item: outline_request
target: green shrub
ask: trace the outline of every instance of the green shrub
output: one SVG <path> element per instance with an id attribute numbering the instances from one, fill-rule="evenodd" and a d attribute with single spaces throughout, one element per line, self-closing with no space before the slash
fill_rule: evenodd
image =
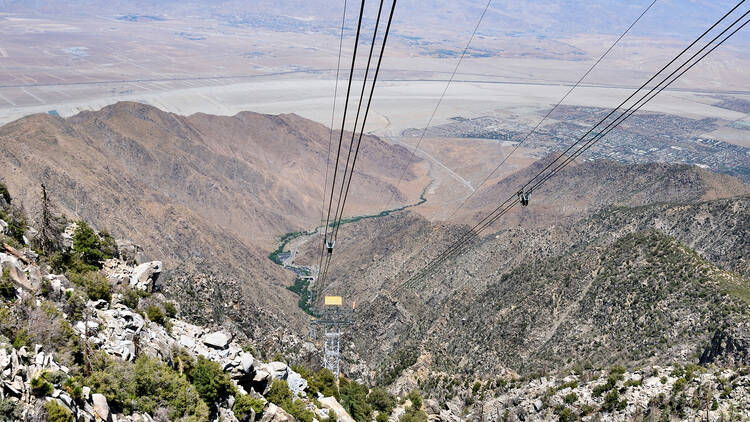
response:
<path id="1" fill-rule="evenodd" d="M 102 261 L 113 257 L 116 252 L 116 246 L 113 247 L 114 241 L 108 234 L 104 233 L 107 238 L 103 241 L 97 233 L 84 221 L 79 221 L 73 236 L 73 250 L 80 258 L 84 264 L 98 268 L 102 268 Z"/>
<path id="2" fill-rule="evenodd" d="M 573 413 L 568 407 L 562 409 L 559 413 L 559 421 L 562 422 L 569 422 L 575 420 L 575 416 L 574 418 Z"/>
<path id="3" fill-rule="evenodd" d="M 291 365 L 290 368 L 301 376 L 307 381 L 308 385 L 307 394 L 311 397 L 316 397 L 319 391 L 315 383 L 315 375 L 309 370 L 305 367 L 300 365 Z"/>
<path id="4" fill-rule="evenodd" d="M 217 401 L 224 399 L 235 393 L 235 389 L 228 374 L 224 372 L 219 364 L 199 355 L 194 368 L 190 372 L 190 378 L 200 396 L 208 405 L 213 407 Z"/>
<path id="5" fill-rule="evenodd" d="M 676 394 L 683 391 L 684 390 L 687 383 L 687 380 L 684 378 L 680 378 L 676 380 L 676 381 L 673 385 L 672 391 L 674 395 L 675 394 Z"/>
<path id="6" fill-rule="evenodd" d="M 5 300 L 12 300 L 16 298 L 16 290 L 14 282 L 10 278 L 10 268 L 3 268 L 0 277 L 0 299 Z"/>
<path id="7" fill-rule="evenodd" d="M 11 207 L 6 209 L 0 208 L 0 219 L 4 220 L 8 225 L 7 231 L 8 235 L 13 240 L 14 246 L 23 246 L 24 242 L 23 237 L 27 228 L 27 224 L 26 217 L 22 209 L 15 207 Z"/>
<path id="8" fill-rule="evenodd" d="M 166 302 L 163 304 L 166 315 L 170 318 L 175 318 L 177 314 L 177 310 L 175 304 L 172 302 Z"/>
<path id="9" fill-rule="evenodd" d="M 577 400 L 577 395 L 575 392 L 571 392 L 564 396 L 564 402 L 567 404 L 572 404 L 576 402 Z"/>
<path id="10" fill-rule="evenodd" d="M 407 396 L 406 398 L 411 401 L 413 407 L 418 408 L 418 409 L 422 407 L 422 398 L 420 394 L 416 391 L 411 391 Z"/>
<path id="11" fill-rule="evenodd" d="M 412 405 L 413 406 L 409 406 L 399 420 L 401 422 L 427 422 L 427 416 L 425 412 L 418 408 Z"/>
<path id="12" fill-rule="evenodd" d="M 82 399 L 82 387 L 80 381 L 77 377 L 67 377 L 63 383 L 62 387 L 74 400 L 79 401 Z"/>
<path id="13" fill-rule="evenodd" d="M 479 390 L 481 387 L 481 383 L 477 381 L 477 382 L 474 383 L 472 389 L 472 395 L 476 395 Z"/>
<path id="14" fill-rule="evenodd" d="M 0 399 L 0 421 L 5 422 L 13 422 L 21 419 L 21 409 L 17 406 L 16 402 L 9 399 Z"/>
<path id="15" fill-rule="evenodd" d="M 30 383 L 31 388 L 34 395 L 38 397 L 44 397 L 50 395 L 53 391 L 53 385 L 47 381 L 46 376 L 47 373 L 42 373 L 37 377 L 32 379 Z"/>
<path id="16" fill-rule="evenodd" d="M 376 417 L 376 422 L 388 422 L 389 418 L 390 415 L 383 413 L 378 413 L 378 414 Z"/>
<path id="17" fill-rule="evenodd" d="M 44 405 L 48 415 L 48 422 L 74 422 L 74 418 L 72 414 L 68 409 L 61 405 L 55 400 L 51 400 Z"/>
<path id="18" fill-rule="evenodd" d="M 322 368 L 315 375 L 311 382 L 309 381 L 309 385 L 321 393 L 324 397 L 334 397 L 338 400 L 340 396 L 334 375 L 328 369 Z"/>
<path id="19" fill-rule="evenodd" d="M 375 410 L 376 410 L 382 414 L 390 415 L 393 408 L 396 404 L 395 398 L 388 393 L 385 389 L 378 387 L 374 387 L 369 393 L 367 397 L 368 404 Z"/>
<path id="20" fill-rule="evenodd" d="M 340 403 L 353 419 L 359 422 L 370 421 L 371 419 L 372 410 L 367 401 L 368 389 L 367 387 L 354 381 L 350 381 L 342 377 L 339 383 L 339 387 Z"/>
<path id="21" fill-rule="evenodd" d="M 249 421 L 252 414 L 251 409 L 255 412 L 256 418 L 259 418 L 262 413 L 266 403 L 261 399 L 245 394 L 239 394 L 235 396 L 235 403 L 232 410 L 236 418 L 241 422 Z"/>
<path id="22" fill-rule="evenodd" d="M 278 380 L 274 380 L 266 396 L 267 400 L 281 407 L 298 420 L 305 422 L 312 422 L 315 416 L 313 413 L 305 408 L 305 404 L 300 400 L 295 400 L 292 391 L 290 390 L 286 381 L 276 379 Z"/>
<path id="23" fill-rule="evenodd" d="M 111 302 L 112 289 L 110 284 L 104 275 L 97 271 L 90 271 L 81 273 L 75 272 L 71 273 L 69 278 L 72 283 L 83 288 L 89 299 L 94 301 L 103 300 Z"/>
<path id="24" fill-rule="evenodd" d="M 284 408 L 287 412 L 293 416 L 297 421 L 308 422 L 313 422 L 315 415 L 312 411 L 306 409 L 305 404 L 302 400 L 294 400 L 291 404 Z"/>
<path id="25" fill-rule="evenodd" d="M 55 252 L 49 255 L 49 263 L 55 273 L 60 273 L 64 272 L 77 273 L 83 273 L 98 270 L 98 267 L 94 265 L 89 265 L 83 262 L 79 255 L 74 252 L 68 251 L 63 251 L 61 252 Z"/>
<path id="26" fill-rule="evenodd" d="M 135 364 L 109 358 L 105 355 L 94 355 L 94 366 L 95 370 L 84 382 L 95 392 L 105 395 L 112 412 L 130 414 L 134 412 L 151 413 L 160 408 L 168 409 L 170 420 L 180 420 L 203 421 L 209 419 L 209 408 L 194 386 L 185 377 L 157 359 L 141 356 L 136 360 Z"/>
<path id="27" fill-rule="evenodd" d="M 291 403 L 293 396 L 293 392 L 289 389 L 287 381 L 282 380 L 274 379 L 270 388 L 266 395 L 266 399 L 271 402 L 279 406 L 284 407 L 286 404 L 287 406 Z"/>
<path id="28" fill-rule="evenodd" d="M 126 306 L 131 309 L 136 309 L 140 300 L 140 296 L 136 290 L 128 288 L 122 295 L 121 302 Z"/>
<path id="29" fill-rule="evenodd" d="M 82 320 L 83 316 L 83 312 L 85 308 L 86 304 L 84 299 L 76 292 L 66 292 L 66 302 L 63 307 L 64 311 L 69 315 L 71 321 L 78 321 Z"/>
<path id="30" fill-rule="evenodd" d="M 100 231 L 98 234 L 100 241 L 100 249 L 105 259 L 108 259 L 117 256 L 118 252 L 116 241 L 112 235 L 106 231 Z"/>
<path id="31" fill-rule="evenodd" d="M 149 319 L 150 320 L 160 325 L 164 325 L 166 316 L 160 307 L 156 305 L 151 305 L 146 308 L 146 314 Z"/>
<path id="32" fill-rule="evenodd" d="M 616 410 L 620 410 L 624 409 L 627 405 L 627 401 L 624 400 L 620 401 L 618 391 L 614 389 L 605 395 L 604 402 L 601 407 L 602 410 L 608 412 L 612 412 Z"/>
<path id="33" fill-rule="evenodd" d="M 15 334 L 12 344 L 15 349 L 19 349 L 25 346 L 29 346 L 31 342 L 31 338 L 29 334 L 27 329 L 25 327 L 18 330 Z"/>

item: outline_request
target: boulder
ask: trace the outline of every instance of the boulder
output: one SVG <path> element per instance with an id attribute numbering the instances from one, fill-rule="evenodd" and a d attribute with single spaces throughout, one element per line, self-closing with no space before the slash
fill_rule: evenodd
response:
<path id="1" fill-rule="evenodd" d="M 41 286 L 42 282 L 42 275 L 38 267 L 34 265 L 29 265 L 26 269 L 27 274 L 31 289 L 35 291 L 39 290 Z"/>
<path id="2" fill-rule="evenodd" d="M 32 286 L 25 274 L 24 267 L 19 259 L 14 256 L 0 252 L 0 271 L 8 269 L 10 277 L 18 286 L 28 291 L 32 291 Z"/>
<path id="3" fill-rule="evenodd" d="M 253 377 L 251 387 L 256 391 L 262 394 L 266 394 L 270 387 L 272 378 L 270 373 L 264 369 L 260 368 L 256 370 L 256 371 Z"/>
<path id="4" fill-rule="evenodd" d="M 130 278 L 130 287 L 146 291 L 152 292 L 153 284 L 158 278 L 162 270 L 162 261 L 153 261 L 151 262 L 143 263 L 135 268 L 132 272 Z"/>
<path id="5" fill-rule="evenodd" d="M 436 415 L 440 414 L 441 410 L 439 405 L 436 400 L 430 399 L 426 399 L 425 401 L 424 399 L 424 404 L 425 410 L 428 415 Z"/>
<path id="6" fill-rule="evenodd" d="M 271 362 L 263 366 L 268 371 L 274 379 L 279 379 L 286 380 L 288 376 L 289 372 L 289 367 L 285 363 L 281 362 Z"/>
<path id="7" fill-rule="evenodd" d="M 260 421 L 261 422 L 296 422 L 295 418 L 281 408 L 270 402 L 267 408 L 266 408 Z"/>
<path id="8" fill-rule="evenodd" d="M 235 416 L 231 409 L 223 408 L 219 408 L 217 414 L 218 412 L 218 420 L 221 422 L 239 422 L 239 421 Z"/>
<path id="9" fill-rule="evenodd" d="M 103 299 L 100 299 L 96 301 L 89 301 L 87 304 L 88 307 L 93 308 L 100 310 L 104 310 L 108 309 L 110 303 Z"/>
<path id="10" fill-rule="evenodd" d="M 336 415 L 337 421 L 342 422 L 355 422 L 354 420 L 334 397 L 324 397 L 319 400 L 324 409 L 331 409 Z"/>
<path id="11" fill-rule="evenodd" d="M 203 337 L 203 343 L 211 347 L 218 349 L 224 349 L 228 346 L 232 339 L 230 335 L 226 333 L 221 331 L 210 333 Z"/>
<path id="12" fill-rule="evenodd" d="M 533 402 L 533 406 L 536 411 L 536 412 L 540 412 L 544 407 L 544 406 L 543 402 L 539 399 L 537 399 L 537 400 Z"/>
<path id="13" fill-rule="evenodd" d="M 96 415 L 104 421 L 109 421 L 110 411 L 107 401 L 105 396 L 101 394 L 92 394 L 92 402 L 94 411 Z"/>
<path id="14" fill-rule="evenodd" d="M 182 334 L 179 339 L 180 345 L 181 345 L 186 348 L 191 350 L 195 348 L 196 344 L 194 338 L 190 336 Z"/>
<path id="15" fill-rule="evenodd" d="M 295 396 L 302 392 L 306 390 L 308 386 L 307 382 L 301 375 L 290 369 L 287 376 L 287 382 L 290 389 L 294 394 Z"/>
<path id="16" fill-rule="evenodd" d="M 0 348 L 0 372 L 9 366 L 11 361 L 10 357 L 6 349 L 1 347 Z"/>
<path id="17" fill-rule="evenodd" d="M 242 352 L 239 356 L 239 361 L 240 367 L 244 373 L 251 373 L 254 368 L 254 359 L 251 354 L 246 352 Z"/>
<path id="18" fill-rule="evenodd" d="M 138 245 L 126 240 L 116 240 L 118 250 L 119 258 L 123 261 L 129 265 L 134 265 L 140 262 L 144 261 L 144 256 L 143 249 Z"/>

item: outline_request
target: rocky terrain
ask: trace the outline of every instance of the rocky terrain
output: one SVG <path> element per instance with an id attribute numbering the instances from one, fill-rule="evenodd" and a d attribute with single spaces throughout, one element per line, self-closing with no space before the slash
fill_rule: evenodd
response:
<path id="1" fill-rule="evenodd" d="M 750 224 L 750 197 L 733 195 L 747 192 L 747 187 L 729 177 L 719 176 L 688 166 L 655 164 L 631 166 L 600 162 L 582 164 L 569 170 L 575 186 L 591 186 L 583 191 L 561 183 L 534 194 L 533 206 L 518 211 L 479 238 L 458 257 L 447 262 L 422 281 L 404 288 L 399 284 L 467 229 L 459 226 L 431 223 L 413 214 L 401 214 L 351 227 L 340 243 L 350 245 L 340 253 L 327 291 L 347 290 L 357 304 L 356 323 L 350 339 L 371 366 L 373 379 L 392 385 L 392 392 L 417 387 L 442 404 L 458 394 L 463 411 L 476 415 L 476 404 L 466 405 L 467 389 L 456 386 L 519 377 L 526 380 L 551 375 L 560 380 L 578 368 L 602 370 L 621 364 L 632 374 L 644 368 L 707 363 L 703 356 L 733 355 L 716 360 L 740 369 L 748 364 L 742 329 L 730 341 L 722 337 L 729 327 L 745 327 L 750 316 L 750 286 L 746 227 Z M 510 413 L 525 413 L 509 403 L 503 402 Z M 633 408 L 618 420 L 635 418 Z M 639 410 L 641 418 L 648 413 L 647 402 Z M 533 417 L 549 419 L 551 414 L 542 413 Z M 509 191 L 513 180 L 502 183 Z M 598 410 L 602 403 L 588 404 Z"/>
<path id="2" fill-rule="evenodd" d="M 314 372 L 308 364 L 317 366 L 318 351 L 315 345 L 281 329 L 265 333 L 263 341 L 254 341 L 228 324 L 215 324 L 213 329 L 181 320 L 182 309 L 159 292 L 159 282 L 165 269 L 161 261 L 136 263 L 140 248 L 130 242 L 121 241 L 111 257 L 99 262 L 101 269 L 86 257 L 105 250 L 106 235 L 92 231 L 85 222 L 72 223 L 59 232 L 58 250 L 50 255 L 40 251 L 40 231 L 28 226 L 19 234 L 21 215 L 0 196 L 0 209 L 5 220 L 0 220 L 0 363 L 0 421 L 182 421 L 267 422 L 328 420 L 353 421 L 348 409 L 356 405 L 368 406 L 368 389 L 353 381 L 343 380 L 337 385 L 334 376 L 326 370 Z M 56 272 L 59 252 L 71 256 L 64 272 Z M 351 398 L 349 390 L 363 388 L 365 397 Z M 292 368 L 287 362 L 302 364 Z"/>

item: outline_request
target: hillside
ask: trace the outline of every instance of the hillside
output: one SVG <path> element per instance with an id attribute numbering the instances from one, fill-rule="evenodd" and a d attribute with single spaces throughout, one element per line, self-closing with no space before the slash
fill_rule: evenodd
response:
<path id="1" fill-rule="evenodd" d="M 120 238 L 128 238 L 143 246 L 146 258 L 159 256 L 166 264 L 165 291 L 189 301 L 186 306 L 202 318 L 220 320 L 229 313 L 238 321 L 253 320 L 261 313 L 268 319 L 296 325 L 303 321 L 292 294 L 283 288 L 291 283 L 291 276 L 267 259 L 278 235 L 319 224 L 329 132 L 325 127 L 294 115 L 272 116 L 246 112 L 230 117 L 204 115 L 180 116 L 138 103 L 119 103 L 95 112 L 83 112 L 66 120 L 48 115 L 33 115 L 0 127 L 0 176 L 18 202 L 33 212 L 40 195 L 39 186 L 43 182 L 60 211 L 71 219 L 82 218 Z M 386 144 L 375 137 L 365 138 L 347 209 L 353 214 L 375 210 L 370 198 L 392 194 L 394 169 L 403 167 L 409 157 L 404 149 Z"/>
<path id="2" fill-rule="evenodd" d="M 403 213 L 354 225 L 347 230 L 326 292 L 345 292 L 357 305 L 357 318 L 351 338 L 361 356 L 369 362 L 374 376 L 388 383 L 398 380 L 403 370 L 414 366 L 417 379 L 427 383 L 431 373 L 462 374 L 483 378 L 511 374 L 563 373 L 583 364 L 599 368 L 621 363 L 629 367 L 669 364 L 673 361 L 695 362 L 721 326 L 748 319 L 750 295 L 750 248 L 744 228 L 750 224 L 750 196 L 733 197 L 731 192 L 746 192 L 747 188 L 734 178 L 715 175 L 690 166 L 656 164 L 627 166 L 609 162 L 591 162 L 570 168 L 567 175 L 572 185 L 559 182 L 534 194 L 532 205 L 488 230 L 459 257 L 450 260 L 421 282 L 401 288 L 401 283 L 439 253 L 468 227 L 431 223 L 412 213 Z M 434 387 L 438 395 L 446 387 Z M 512 179 L 501 186 L 514 186 Z"/>
<path id="3" fill-rule="evenodd" d="M 685 203 L 744 195 L 750 195 L 750 187 L 735 177 L 713 173 L 695 166 L 658 163 L 636 164 L 625 164 L 602 160 L 574 162 L 533 192 L 531 198 L 532 207 L 524 209 L 515 209 L 497 227 L 518 223 L 528 225 L 569 222 L 610 206 L 633 207 L 661 203 Z M 457 215 L 458 221 L 477 221 L 496 207 L 498 203 L 512 195 L 523 185 L 547 166 L 557 155 L 551 154 L 546 157 L 494 184 L 484 187 L 470 199 Z"/>

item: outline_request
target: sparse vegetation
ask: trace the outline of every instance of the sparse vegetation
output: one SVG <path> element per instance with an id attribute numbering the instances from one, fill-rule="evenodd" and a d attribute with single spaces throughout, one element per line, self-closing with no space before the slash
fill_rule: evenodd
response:
<path id="1" fill-rule="evenodd" d="M 112 289 L 110 283 L 104 276 L 104 275 L 97 271 L 88 271 L 83 273 L 75 272 L 71 273 L 69 278 L 72 283 L 83 288 L 90 300 L 104 300 L 111 303 Z"/>
<path id="2" fill-rule="evenodd" d="M 74 418 L 72 414 L 68 409 L 63 406 L 59 404 L 54 400 L 53 400 L 46 403 L 45 408 L 47 412 L 49 422 L 74 422 Z"/>
<path id="3" fill-rule="evenodd" d="M 157 408 L 166 408 L 171 420 L 183 419 L 197 422 L 207 420 L 209 415 L 209 408 L 196 386 L 190 383 L 184 375 L 180 374 L 158 360 L 144 356 L 139 357 L 134 364 L 102 356 L 98 359 L 101 363 L 97 369 L 85 380 L 85 384 L 91 386 L 92 391 L 104 394 L 110 407 L 114 412 L 128 414 L 135 412 L 145 412 L 153 414 Z M 198 383 L 203 387 L 212 383 L 203 381 Z"/>
<path id="4" fill-rule="evenodd" d="M 204 357 L 199 355 L 194 368 L 189 373 L 191 380 L 202 399 L 207 403 L 212 405 L 218 401 L 225 399 L 230 395 L 234 394 L 235 389 L 228 374 L 224 372 L 218 363 L 209 360 Z"/>
<path id="5" fill-rule="evenodd" d="M 15 299 L 16 295 L 16 289 L 14 284 L 10 276 L 10 271 L 8 267 L 2 268 L 2 272 L 0 274 L 0 299 L 6 301 Z"/>
<path id="6" fill-rule="evenodd" d="M 97 233 L 84 221 L 79 221 L 74 232 L 73 239 L 73 250 L 84 264 L 92 268 L 93 270 L 101 268 L 103 260 L 113 257 L 110 244 L 103 242 Z"/>
<path id="7" fill-rule="evenodd" d="M 233 409 L 232 409 L 235 416 L 240 422 L 245 422 L 250 420 L 252 414 L 251 410 L 255 412 L 255 415 L 260 415 L 263 411 L 265 403 L 262 399 L 245 394 L 239 394 L 235 396 L 235 403 Z"/>

